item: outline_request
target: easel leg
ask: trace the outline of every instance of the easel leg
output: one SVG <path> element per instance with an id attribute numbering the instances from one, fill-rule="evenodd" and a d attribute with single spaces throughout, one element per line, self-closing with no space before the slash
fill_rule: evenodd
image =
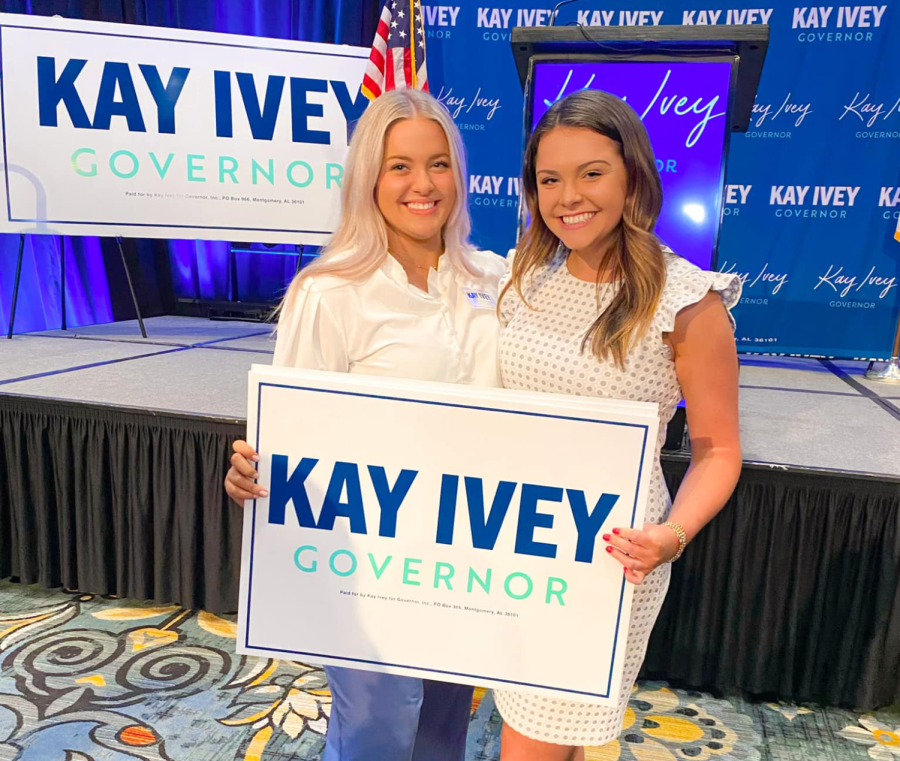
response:
<path id="1" fill-rule="evenodd" d="M 229 251 L 229 270 L 230 274 L 229 279 L 229 300 L 233 302 L 240 302 L 240 297 L 238 281 L 238 272 L 236 255 L 234 251 Z"/>
<path id="2" fill-rule="evenodd" d="M 65 236 L 60 236 L 60 271 L 61 275 L 60 279 L 61 299 L 61 330 L 67 330 L 66 286 L 66 272 L 65 267 L 66 257 Z"/>
<path id="3" fill-rule="evenodd" d="M 299 273 L 302 266 L 302 259 L 304 250 L 304 246 L 300 244 L 299 250 L 295 272 L 295 278 Z"/>
<path id="4" fill-rule="evenodd" d="M 143 338 L 147 338 L 147 335 L 136 295 L 133 286 L 130 270 L 125 256 L 121 237 L 116 236 L 116 240 L 125 271 L 126 276 L 140 328 L 141 333 Z"/>
<path id="5" fill-rule="evenodd" d="M 19 290 L 24 251 L 25 239 L 25 233 L 20 234 L 17 264 L 14 285 L 8 333 L 8 339 L 12 339 L 17 306 L 18 294 Z"/>

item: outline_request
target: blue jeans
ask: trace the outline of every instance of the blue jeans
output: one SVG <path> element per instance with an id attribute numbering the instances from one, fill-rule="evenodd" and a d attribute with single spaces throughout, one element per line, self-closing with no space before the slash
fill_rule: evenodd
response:
<path id="1" fill-rule="evenodd" d="M 335 667 L 324 667 L 333 697 L 331 714 L 322 761 L 464 761 L 466 737 L 471 711 L 473 688 L 428 680 Z"/>

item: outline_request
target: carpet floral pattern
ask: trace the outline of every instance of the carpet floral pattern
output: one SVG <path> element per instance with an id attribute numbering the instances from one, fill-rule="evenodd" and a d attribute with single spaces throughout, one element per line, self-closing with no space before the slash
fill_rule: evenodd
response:
<path id="1" fill-rule="evenodd" d="M 251 658 L 234 654 L 235 622 L 204 612 L 0 582 L 0 761 L 223 761 L 309 761 L 320 758 L 331 709 L 331 697 L 323 671 L 317 665 Z M 900 710 L 890 709 L 862 715 L 839 709 L 747 701 L 673 689 L 663 683 L 643 683 L 635 687 L 620 738 L 606 747 L 586 749 L 586 761 L 900 761 Z M 500 721 L 489 691 L 478 689 L 473 704 L 467 758 L 473 761 L 493 761 L 499 754 Z"/>

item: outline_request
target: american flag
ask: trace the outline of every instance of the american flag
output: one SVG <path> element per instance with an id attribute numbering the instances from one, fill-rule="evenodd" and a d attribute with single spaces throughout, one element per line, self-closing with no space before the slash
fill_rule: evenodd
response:
<path id="1" fill-rule="evenodd" d="M 362 91 L 371 101 L 390 90 L 410 88 L 428 91 L 425 43 L 425 20 L 420 0 L 385 0 L 362 86 Z"/>

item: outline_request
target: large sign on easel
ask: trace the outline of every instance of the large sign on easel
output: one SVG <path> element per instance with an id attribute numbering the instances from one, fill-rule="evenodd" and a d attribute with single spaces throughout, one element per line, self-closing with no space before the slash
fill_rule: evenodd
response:
<path id="1" fill-rule="evenodd" d="M 322 244 L 336 225 L 349 125 L 358 119 L 368 101 L 358 92 L 369 50 L 357 48 L 168 29 L 0 14 L 3 175 L 0 185 L 0 232 L 236 240 Z"/>
<path id="2" fill-rule="evenodd" d="M 260 452 L 259 482 L 270 494 L 246 506 L 237 652 L 487 686 L 503 686 L 607 704 L 617 703 L 633 588 L 624 578 L 621 565 L 603 549 L 602 534 L 617 526 L 642 527 L 658 423 L 656 405 L 274 368 L 255 367 L 250 378 L 248 437 Z"/>

